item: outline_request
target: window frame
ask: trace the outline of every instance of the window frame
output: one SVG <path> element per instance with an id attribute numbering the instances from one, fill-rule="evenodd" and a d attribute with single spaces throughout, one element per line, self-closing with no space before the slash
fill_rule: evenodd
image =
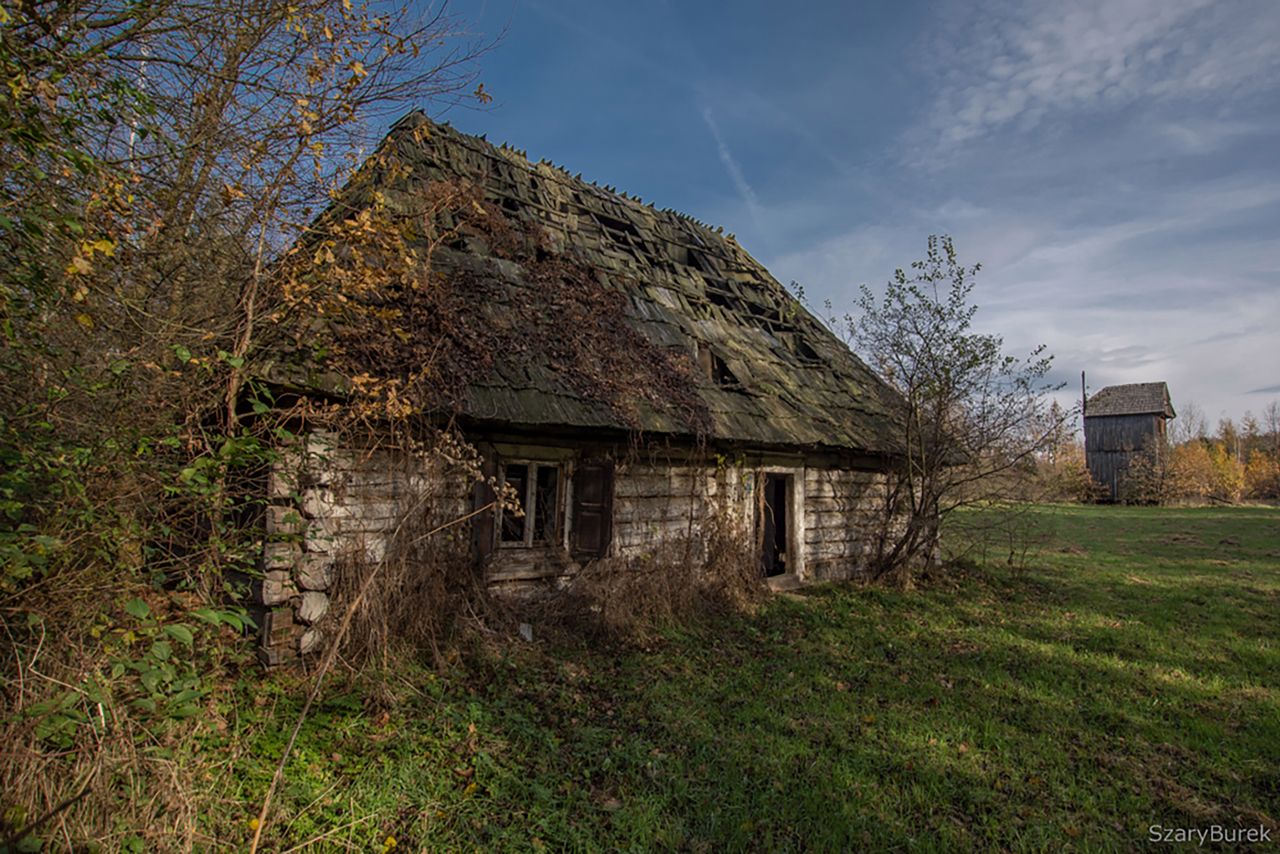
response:
<path id="1" fill-rule="evenodd" d="M 519 497 L 524 514 L 520 520 L 522 535 L 521 540 L 508 540 L 503 538 L 506 508 L 500 508 L 496 514 L 494 529 L 498 549 L 527 549 L 561 547 L 565 534 L 568 467 L 560 461 L 518 458 L 509 458 L 501 461 L 499 467 L 499 482 L 502 487 L 506 486 L 508 466 L 521 465 L 526 467 L 524 495 Z M 537 518 L 538 470 L 544 468 L 556 470 L 555 496 L 553 501 L 554 529 L 552 540 L 536 540 L 536 527 L 534 523 Z"/>

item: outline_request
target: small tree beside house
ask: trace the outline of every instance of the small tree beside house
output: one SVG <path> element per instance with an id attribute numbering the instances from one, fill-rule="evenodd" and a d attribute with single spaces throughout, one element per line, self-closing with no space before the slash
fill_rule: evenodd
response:
<path id="1" fill-rule="evenodd" d="M 1063 416 L 1052 417 L 1046 393 L 1055 387 L 1046 380 L 1052 359 L 1041 345 L 1023 359 L 1004 354 L 1002 337 L 975 331 L 972 323 L 978 307 L 970 302 L 978 267 L 961 265 L 950 237 L 929 237 L 925 258 L 895 272 L 880 298 L 863 285 L 858 317 L 846 316 L 850 340 L 900 395 L 895 399 L 898 419 L 904 424 L 902 464 L 893 467 L 886 483 L 885 503 L 905 516 L 905 524 L 881 530 L 874 564 L 879 575 L 936 561 L 941 526 L 961 507 L 1009 502 L 1019 496 L 1015 485 L 1034 476 L 1035 456 L 1055 440 Z"/>

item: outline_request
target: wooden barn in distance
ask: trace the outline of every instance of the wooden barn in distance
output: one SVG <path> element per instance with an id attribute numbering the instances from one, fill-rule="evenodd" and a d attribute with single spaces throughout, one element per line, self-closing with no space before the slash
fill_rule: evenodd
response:
<path id="1" fill-rule="evenodd" d="M 1107 386 L 1087 399 L 1084 409 L 1084 425 L 1087 466 L 1092 477 L 1105 491 L 1104 500 L 1115 501 L 1121 497 L 1124 475 L 1133 459 L 1150 450 L 1159 453 L 1165 442 L 1167 421 L 1175 416 L 1166 382 L 1155 382 Z"/>

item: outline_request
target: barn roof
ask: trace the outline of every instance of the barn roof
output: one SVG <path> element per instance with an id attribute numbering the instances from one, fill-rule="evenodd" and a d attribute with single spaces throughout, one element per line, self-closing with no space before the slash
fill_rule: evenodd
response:
<path id="1" fill-rule="evenodd" d="M 1087 417 L 1096 417 L 1150 414 L 1161 414 L 1168 418 L 1176 417 L 1166 383 L 1162 382 L 1153 382 L 1110 386 L 1103 388 L 1088 399 L 1085 411 Z"/>
<path id="2" fill-rule="evenodd" d="M 749 446 L 825 449 L 880 453 L 896 450 L 895 393 L 728 235 L 678 212 L 658 209 L 607 188 L 599 187 L 548 163 L 530 163 L 522 152 L 438 125 L 416 110 L 397 122 L 382 145 L 411 167 L 406 174 L 372 179 L 386 205 L 412 208 L 431 182 L 462 179 L 483 190 L 484 199 L 512 219 L 541 229 L 547 244 L 587 265 L 602 284 L 624 293 L 624 322 L 651 345 L 688 354 L 691 364 L 716 367 L 698 372 L 696 391 L 710 423 L 703 437 Z M 621 418 L 615 409 L 572 384 L 553 358 L 537 352 L 497 353 L 489 370 L 469 380 L 461 415 L 477 420 L 521 426 L 618 429 L 681 435 L 695 432 L 668 409 L 641 403 L 639 423 Z M 503 315 L 530 298 L 530 289 L 549 287 L 522 265 L 498 258 L 482 239 L 433 252 L 432 267 L 445 272 L 463 271 L 486 282 L 484 310 L 494 323 L 508 322 Z M 734 382 L 717 383 L 716 371 Z"/>

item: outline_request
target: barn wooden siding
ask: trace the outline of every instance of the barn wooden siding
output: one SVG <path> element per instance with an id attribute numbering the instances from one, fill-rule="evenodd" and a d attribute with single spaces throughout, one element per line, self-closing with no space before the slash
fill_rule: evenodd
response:
<path id="1" fill-rule="evenodd" d="M 1130 415 L 1086 416 L 1084 423 L 1087 454 L 1087 464 L 1091 477 L 1104 488 L 1110 500 L 1118 500 L 1122 494 L 1125 475 L 1131 462 L 1149 448 L 1156 446 L 1164 439 L 1165 424 L 1162 416 L 1152 413 Z"/>

